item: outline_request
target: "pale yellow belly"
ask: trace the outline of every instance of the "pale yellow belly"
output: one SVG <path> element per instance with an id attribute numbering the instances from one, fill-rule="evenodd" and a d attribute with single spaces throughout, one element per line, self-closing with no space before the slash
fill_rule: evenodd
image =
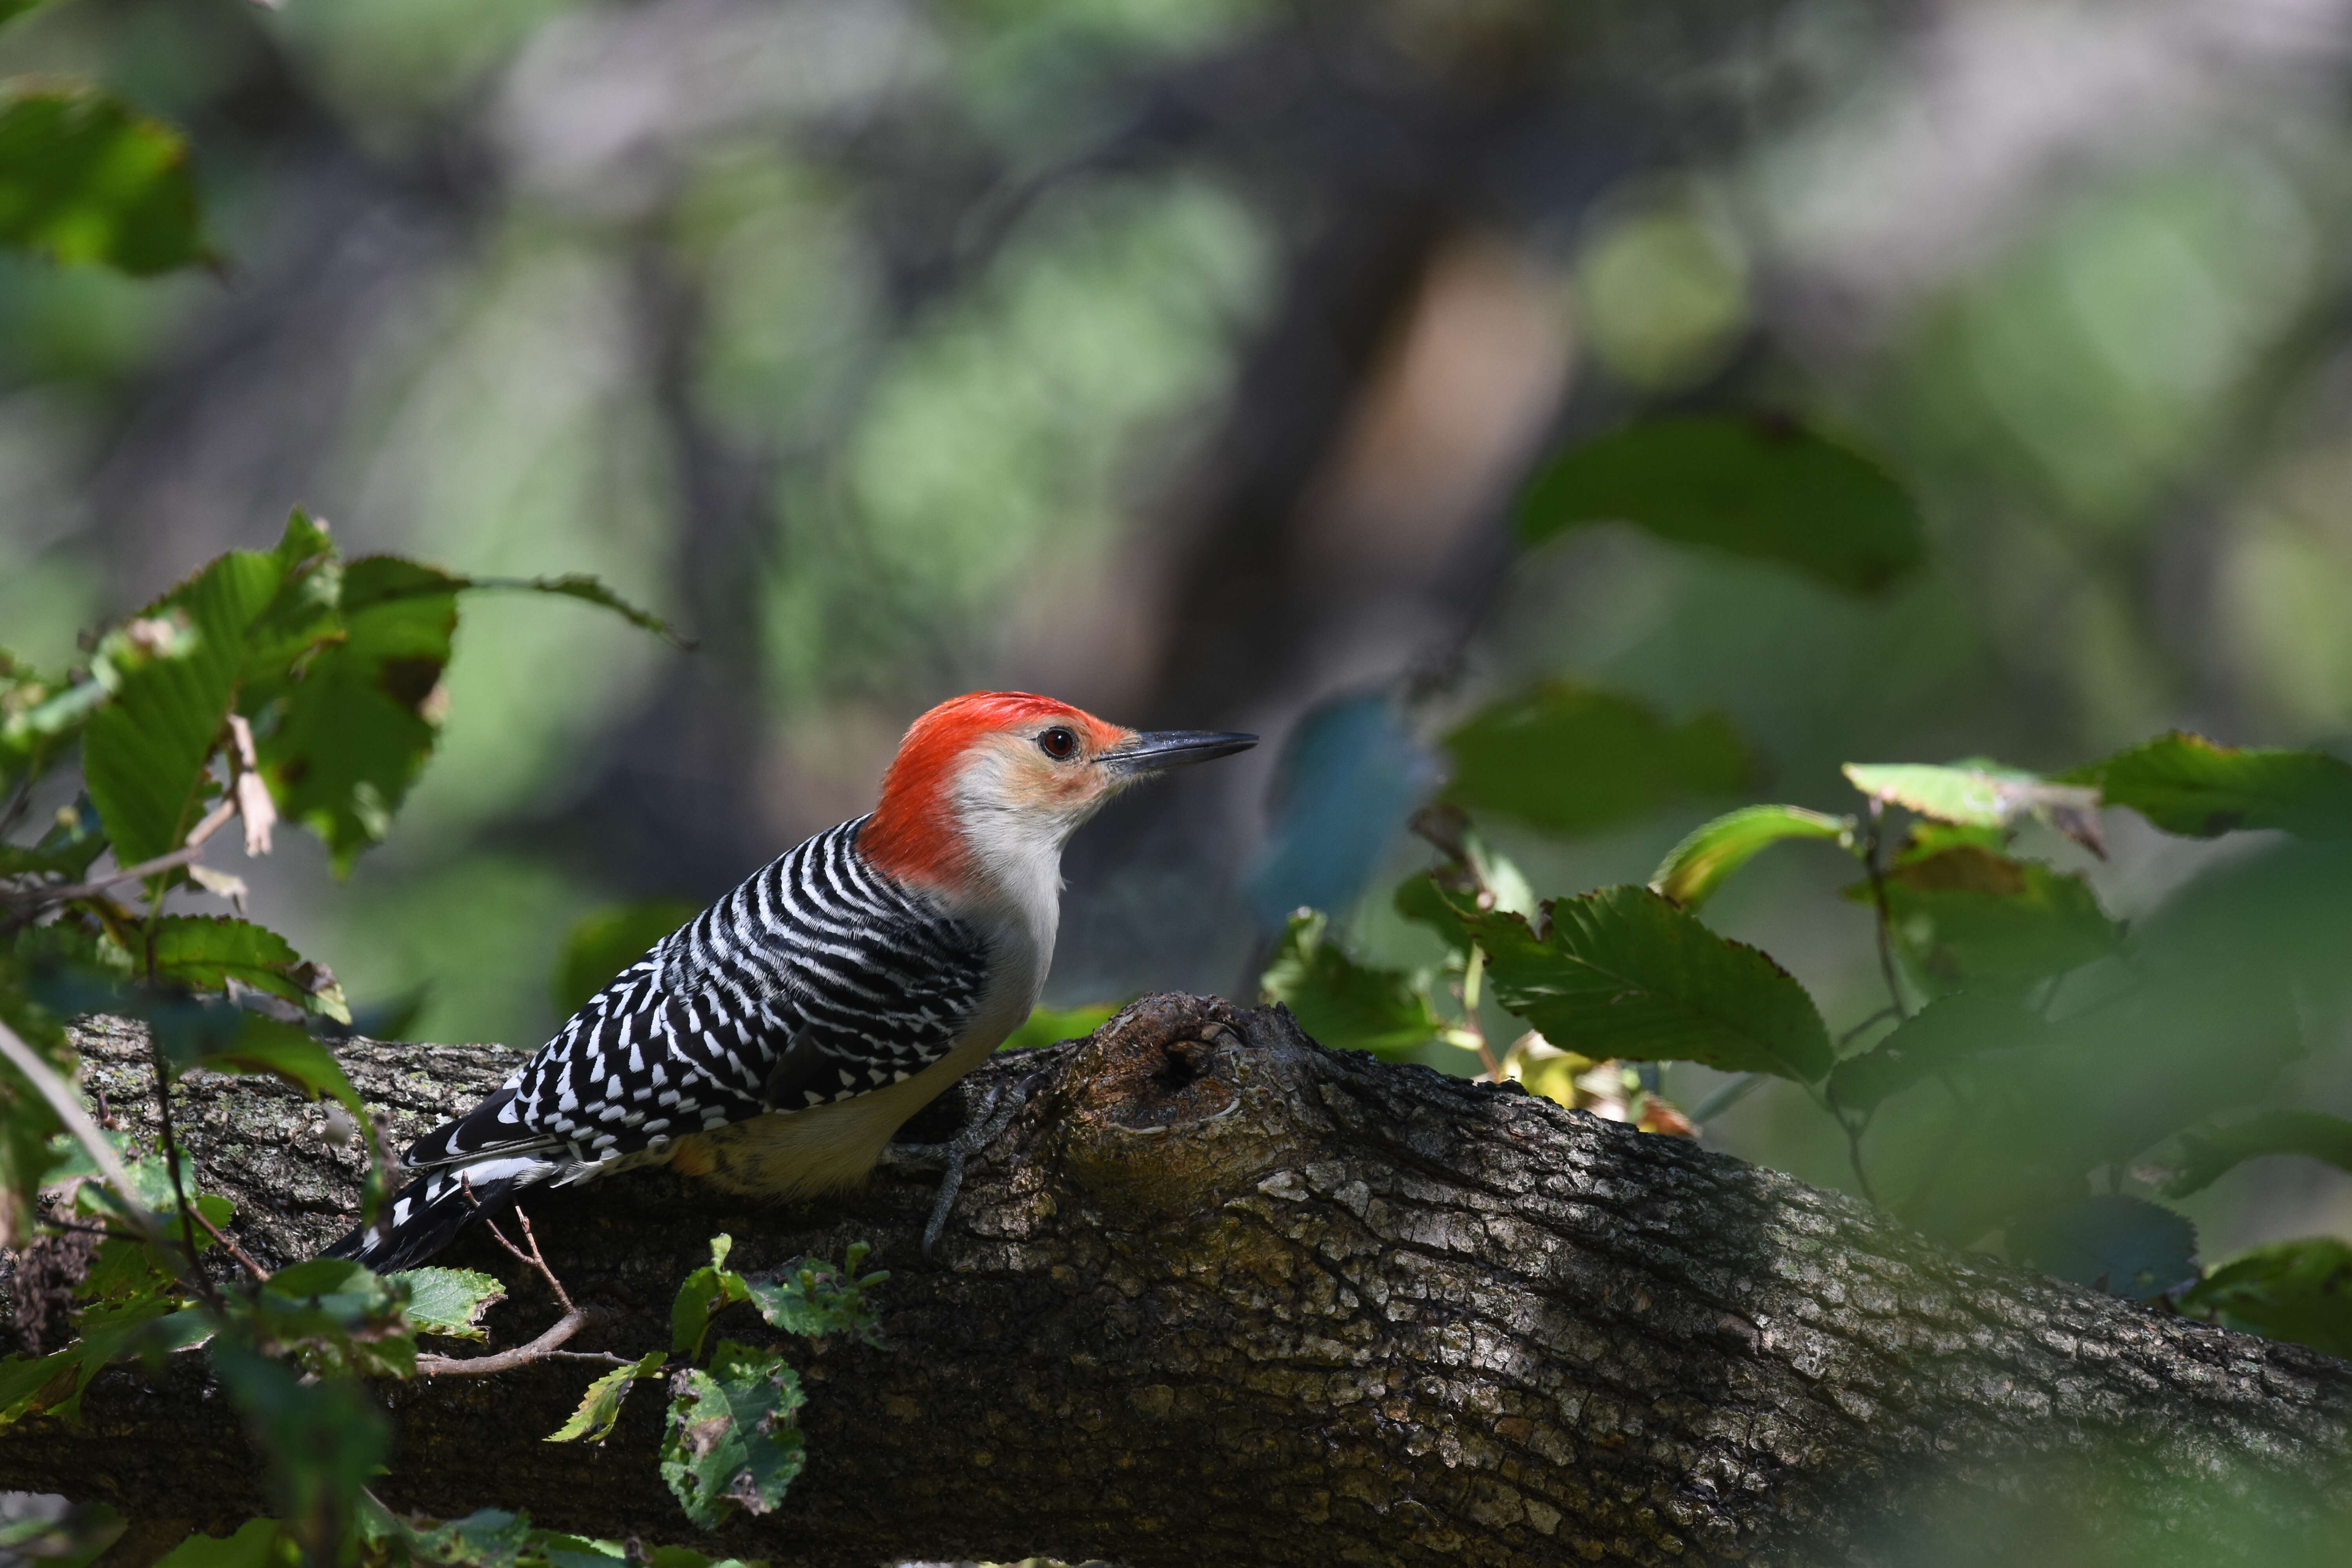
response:
<path id="1" fill-rule="evenodd" d="M 798 1111 L 768 1114 L 677 1140 L 668 1164 L 681 1173 L 704 1178 L 724 1190 L 782 1201 L 859 1184 L 869 1175 L 898 1128 L 980 1063 L 997 1042 L 983 1033 L 908 1079 L 849 1100 Z"/>

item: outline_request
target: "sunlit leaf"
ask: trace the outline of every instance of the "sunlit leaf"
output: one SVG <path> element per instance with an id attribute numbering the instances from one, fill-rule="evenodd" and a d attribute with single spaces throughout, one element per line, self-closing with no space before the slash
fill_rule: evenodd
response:
<path id="1" fill-rule="evenodd" d="M 2008 1246 L 2012 1258 L 2057 1277 L 2133 1300 L 2147 1300 L 2176 1289 L 2197 1279 L 2194 1227 L 2186 1217 L 2158 1205 L 2124 1194 L 2098 1194 L 2062 1207 L 2025 1215 L 2008 1229 Z"/>
<path id="2" fill-rule="evenodd" d="M 1328 929 L 1328 918 L 1318 911 L 1303 911 L 1292 918 L 1260 984 L 1266 997 L 1288 1006 L 1307 1036 L 1332 1049 L 1363 1049 L 1393 1056 L 1409 1053 L 1434 1039 L 1444 1026 L 1424 989 L 1404 972 L 1364 964 L 1350 956 Z"/>
<path id="3" fill-rule="evenodd" d="M 349 1023 L 349 1014 L 339 985 L 315 964 L 304 961 L 278 933 L 250 922 L 228 917 L 168 916 L 156 922 L 149 948 L 153 976 L 203 991 L 222 990 L 229 981 L 294 1002 L 341 1022 Z"/>
<path id="4" fill-rule="evenodd" d="M 410 1563 L 445 1568 L 514 1568 L 536 1535 L 526 1516 L 487 1507 L 463 1518 L 429 1525 L 402 1524 Z"/>
<path id="5" fill-rule="evenodd" d="M 506 1297 L 505 1287 L 498 1279 L 474 1270 L 447 1268 L 422 1268 L 397 1272 L 384 1277 L 394 1288 L 406 1292 L 403 1313 L 415 1331 L 478 1342 L 488 1339 L 480 1320 L 489 1307 Z"/>
<path id="6" fill-rule="evenodd" d="M 604 906 L 588 911 L 573 922 L 563 940 L 552 983 L 551 998 L 557 1015 L 569 1017 L 623 971 L 698 912 L 698 906 L 680 900 L 649 900 Z"/>
<path id="7" fill-rule="evenodd" d="M 1825 1026 L 1805 989 L 1759 950 L 1721 937 L 1647 887 L 1615 887 L 1545 905 L 1546 927 L 1540 936 L 1517 916 L 1499 911 L 1478 916 L 1469 926 L 1486 955 L 1495 998 L 1560 1048 L 1596 1059 L 1694 1060 L 1728 1072 L 1766 1072 L 1802 1080 L 1819 1079 L 1831 1067 L 1832 1050 Z"/>
<path id="8" fill-rule="evenodd" d="M 121 862 L 138 863 L 177 849 L 204 810 L 211 787 L 205 764 L 221 741 L 244 666 L 246 634 L 283 585 L 284 573 L 273 554 L 236 550 L 222 556 L 135 617 L 133 626 L 180 627 L 177 637 L 159 629 L 151 641 L 171 644 L 142 659 L 121 658 L 113 694 L 90 718 L 83 742 L 85 783 Z"/>
<path id="9" fill-rule="evenodd" d="M 94 87 L 21 77 L 0 96 L 0 242 L 40 254 L 58 263 L 101 263 L 134 275 L 151 275 L 208 260 L 198 195 L 189 170 L 187 143 L 177 131 Z"/>
<path id="10" fill-rule="evenodd" d="M 1696 910 L 1712 896 L 1731 875 L 1770 845 L 1796 838 L 1824 839 L 1850 846 L 1855 823 L 1849 817 L 1835 817 L 1797 806 L 1765 805 L 1742 808 L 1715 818 L 1693 831 L 1670 850 L 1651 879 L 1652 889 L 1686 909 Z"/>
<path id="11" fill-rule="evenodd" d="M 1675 726 L 1634 700 L 1554 679 L 1481 710 L 1444 738 L 1454 769 L 1445 797 L 1468 809 L 1501 812 L 1557 834 L 1586 833 L 1638 816 L 1687 795 L 1730 793 L 1748 784 L 1755 765 L 1726 720 L 1711 713 Z"/>
<path id="12" fill-rule="evenodd" d="M 2352 838 L 2352 763 L 2320 752 L 2224 747 L 2194 733 L 2174 731 L 2067 775 L 2068 780 L 2097 787 L 2107 804 L 2133 808 L 2166 832 L 2205 838 L 2239 829 L 2280 829 L 2310 838 Z"/>
<path id="13" fill-rule="evenodd" d="M 2184 1134 L 2184 1155 L 2179 1167 L 2163 1189 L 2166 1196 L 2181 1199 L 2200 1191 L 2247 1160 L 2277 1155 L 2297 1155 L 2317 1160 L 2345 1171 L 2352 1171 L 2352 1120 L 2316 1111 L 2273 1110 L 2221 1126 Z"/>
<path id="14" fill-rule="evenodd" d="M 1925 559 L 1925 531 L 1916 507 L 1906 490 L 1881 468 L 1851 449 L 1784 419 L 1717 416 L 1676 416 L 1652 419 L 1571 448 L 1537 477 L 1519 507 L 1520 533 L 1527 543 L 1539 543 L 1580 525 L 1622 520 L 1669 540 L 1789 564 L 1848 592 L 1868 593 L 1887 585 Z"/>
<path id="15" fill-rule="evenodd" d="M 890 1277 L 884 1270 L 859 1277 L 857 1272 L 871 1249 L 861 1242 L 848 1247 L 845 1267 L 837 1268 L 825 1259 L 807 1259 L 781 1271 L 774 1279 L 747 1282 L 753 1304 L 772 1327 L 814 1340 L 845 1334 L 871 1342 L 877 1325 L 877 1313 L 867 1294 Z"/>
<path id="16" fill-rule="evenodd" d="M 1866 795 L 1947 823 L 1979 828 L 2008 828 L 2028 816 L 2037 817 L 2095 852 L 2105 854 L 2096 822 L 2099 791 L 2086 785 L 2056 782 L 1983 759 L 1971 759 L 1948 765 L 1847 763 L 1843 770 L 1849 781 Z"/>
<path id="17" fill-rule="evenodd" d="M 758 1515 L 772 1511 L 804 1463 L 803 1438 L 793 1417 L 804 1402 L 797 1375 L 779 1353 L 722 1340 L 715 1349 L 709 1371 L 688 1370 L 677 1374 L 660 1454 L 661 1474 L 690 1520 L 704 1530 L 715 1530 L 740 1508 Z"/>
<path id="18" fill-rule="evenodd" d="M 2087 881 L 2076 875 L 1968 846 L 1902 862 L 1887 869 L 1882 880 L 1895 931 L 1931 980 L 1941 985 L 2061 973 L 2118 951 L 2125 933 L 2101 909 Z M 1876 897 L 1869 881 L 1846 887 L 1847 898 L 1868 904 Z"/>
<path id="19" fill-rule="evenodd" d="M 2014 987 L 1964 990 L 1938 997 L 1896 1026 L 1870 1049 L 1840 1061 L 1830 1075 L 1828 1088 L 1831 1100 L 1843 1110 L 1865 1111 L 1930 1077 L 1948 1072 L 1986 1053 L 2011 1050 L 2030 1051 L 2050 1040 L 2050 1026 L 2023 1005 L 2023 994 Z"/>
<path id="20" fill-rule="evenodd" d="M 2182 1310 L 2242 1331 L 2298 1342 L 2338 1358 L 2352 1358 L 2352 1246 L 2330 1237 L 2261 1246 L 2213 1270 L 2179 1299 Z"/>
<path id="21" fill-rule="evenodd" d="M 625 1398 L 636 1382 L 658 1376 L 668 1358 L 666 1352 L 648 1352 L 635 1363 L 616 1367 L 592 1381 L 574 1413 L 544 1441 L 557 1442 L 583 1440 L 601 1445 L 614 1431 Z"/>

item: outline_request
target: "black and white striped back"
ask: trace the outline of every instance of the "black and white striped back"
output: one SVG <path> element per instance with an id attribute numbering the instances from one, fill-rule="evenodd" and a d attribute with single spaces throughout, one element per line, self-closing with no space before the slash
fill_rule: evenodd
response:
<path id="1" fill-rule="evenodd" d="M 429 1173 L 402 1193 L 375 1228 L 353 1233 L 330 1251 L 386 1268 L 404 1267 L 444 1245 L 482 1207 L 528 1184 L 575 1182 L 653 1157 L 677 1138 L 769 1112 L 801 1110 L 864 1094 L 907 1079 L 948 1054 L 977 1014 L 991 972 L 985 938 L 922 893 L 872 868 L 855 847 L 863 816 L 816 836 L 762 868 L 619 973 L 479 1107 L 416 1141 L 404 1162 Z"/>

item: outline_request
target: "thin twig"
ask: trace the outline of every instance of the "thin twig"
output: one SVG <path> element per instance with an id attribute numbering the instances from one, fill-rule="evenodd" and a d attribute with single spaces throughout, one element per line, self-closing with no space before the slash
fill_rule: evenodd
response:
<path id="1" fill-rule="evenodd" d="M 1908 1013 L 1897 975 L 1892 948 L 1892 917 L 1881 861 L 1884 803 L 1874 798 L 1870 804 L 1871 826 L 1867 844 L 1865 864 L 1875 912 L 1876 942 L 1881 971 L 1898 1018 L 1907 1018 Z"/>
<path id="2" fill-rule="evenodd" d="M 543 1258 L 527 1213 L 517 1206 L 515 1211 L 530 1248 L 527 1254 L 508 1238 L 493 1219 L 484 1215 L 483 1223 L 501 1247 L 520 1261 L 535 1269 L 548 1283 L 558 1301 L 567 1313 L 577 1310 L 568 1293 Z M 472 1188 L 469 1176 L 461 1176 L 461 1188 L 468 1203 L 479 1215 L 483 1214 L 483 1206 Z"/>
<path id="3" fill-rule="evenodd" d="M 509 1350 L 478 1357 L 459 1358 L 423 1353 L 416 1358 L 415 1370 L 420 1376 L 456 1375 L 486 1375 L 506 1371 L 562 1353 L 557 1349 L 599 1314 L 593 1310 L 572 1308 L 533 1342 Z"/>
<path id="4" fill-rule="evenodd" d="M 221 1230 L 192 1203 L 186 1205 L 186 1212 L 193 1213 L 197 1223 L 241 1265 L 245 1268 L 257 1282 L 266 1281 L 269 1277 L 269 1271 L 264 1268 L 231 1237 Z"/>
<path id="5" fill-rule="evenodd" d="M 0 900 L 37 908 L 91 896 L 125 882 L 135 881 L 193 863 L 199 858 L 205 844 L 237 811 L 234 795 L 226 797 L 197 825 L 182 848 L 84 882 L 0 890 Z"/>
<path id="6" fill-rule="evenodd" d="M 29 805 L 37 768 L 29 764 L 23 778 L 14 792 L 6 807 L 0 810 L 0 834 L 5 834 L 12 829 Z"/>
<path id="7" fill-rule="evenodd" d="M 226 1305 L 202 1266 L 194 1237 L 194 1205 L 184 1184 L 180 1156 L 169 1105 L 169 1075 L 160 1044 L 151 1039 L 150 1056 L 154 1078 L 160 1132 L 165 1154 L 168 1174 L 179 1213 L 183 1240 L 188 1265 L 188 1279 L 216 1313 L 226 1313 Z"/>

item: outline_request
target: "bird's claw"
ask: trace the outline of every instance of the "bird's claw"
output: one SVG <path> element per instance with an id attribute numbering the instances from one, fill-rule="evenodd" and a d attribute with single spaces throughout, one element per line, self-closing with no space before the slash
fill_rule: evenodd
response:
<path id="1" fill-rule="evenodd" d="M 927 1264 L 932 1261 L 934 1246 L 943 1230 L 963 1181 L 969 1157 L 993 1143 L 1025 1103 L 1043 1074 L 1034 1074 L 1006 1089 L 990 1089 L 972 1121 L 951 1139 L 935 1144 L 887 1144 L 881 1163 L 896 1165 L 941 1165 L 943 1172 L 940 1189 L 924 1231 L 921 1252 Z"/>

